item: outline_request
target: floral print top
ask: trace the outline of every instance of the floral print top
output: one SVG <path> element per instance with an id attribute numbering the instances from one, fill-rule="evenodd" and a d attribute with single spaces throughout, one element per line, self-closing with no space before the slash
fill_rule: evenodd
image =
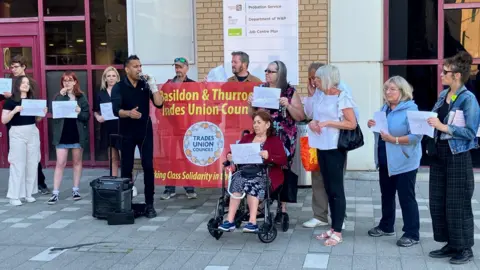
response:
<path id="1" fill-rule="evenodd" d="M 269 111 L 273 120 L 273 123 L 276 134 L 281 140 L 288 151 L 288 167 L 290 168 L 293 162 L 293 158 L 295 154 L 296 147 L 297 131 L 296 121 L 292 117 L 285 106 L 280 106 L 279 110 L 274 109 L 258 108 L 259 109 L 263 109 Z M 296 90 L 292 85 L 288 85 L 287 89 L 282 89 L 281 93 L 281 97 L 285 97 L 288 98 L 290 105 L 294 94 Z M 260 87 L 269 87 L 268 83 L 260 85 Z"/>

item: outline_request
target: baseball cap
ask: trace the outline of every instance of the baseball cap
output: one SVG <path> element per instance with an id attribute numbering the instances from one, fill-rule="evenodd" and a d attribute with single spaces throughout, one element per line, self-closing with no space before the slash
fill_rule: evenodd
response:
<path id="1" fill-rule="evenodd" d="M 184 57 L 179 57 L 174 59 L 174 64 L 172 65 L 178 64 L 189 65 L 188 60 Z"/>

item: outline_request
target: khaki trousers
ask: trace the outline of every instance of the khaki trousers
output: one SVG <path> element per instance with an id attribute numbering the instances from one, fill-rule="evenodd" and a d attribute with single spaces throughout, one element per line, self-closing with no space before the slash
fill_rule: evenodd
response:
<path id="1" fill-rule="evenodd" d="M 19 199 L 29 197 L 38 192 L 38 188 L 37 184 L 38 178 L 38 164 L 40 160 L 40 141 L 39 132 L 36 126 L 33 123 L 32 125 L 18 126 L 12 126 L 9 131 L 9 149 L 8 160 L 10 164 L 10 171 L 7 198 L 12 199 Z"/>
<path id="2" fill-rule="evenodd" d="M 328 222 L 329 205 L 328 204 L 328 197 L 325 189 L 324 182 L 322 175 L 320 171 L 311 171 L 312 187 L 312 208 L 314 215 L 313 217 L 323 222 Z M 347 161 L 345 161 L 344 172 L 344 176 L 346 171 Z"/>

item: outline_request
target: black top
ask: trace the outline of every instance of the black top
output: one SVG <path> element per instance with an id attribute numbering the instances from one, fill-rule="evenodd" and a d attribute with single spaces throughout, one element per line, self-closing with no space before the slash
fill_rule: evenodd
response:
<path id="1" fill-rule="evenodd" d="M 62 133 L 59 144 L 75 144 L 79 143 L 79 136 L 77 124 L 77 119 L 73 118 L 65 118 L 64 121 Z"/>
<path id="2" fill-rule="evenodd" d="M 449 112 L 449 105 L 446 101 L 446 98 L 444 102 L 442 105 L 438 110 L 438 112 L 437 110 L 438 118 L 443 124 L 444 119 L 448 116 Z M 439 139 L 441 135 L 444 132 L 438 131 L 437 132 L 437 138 Z"/>
<path id="3" fill-rule="evenodd" d="M 7 125 L 10 127 L 11 126 L 21 126 L 35 124 L 36 122 L 35 116 L 22 116 L 21 117 L 20 112 L 15 114 L 11 120 Z M 6 110 L 12 111 L 17 106 L 21 106 L 21 101 L 17 102 L 12 99 L 7 99 L 4 105 L 3 109 Z"/>
<path id="4" fill-rule="evenodd" d="M 119 110 L 131 110 L 138 107 L 138 110 L 142 115 L 140 119 L 124 118 L 120 118 L 120 135 L 127 136 L 145 132 L 148 123 L 151 123 L 149 115 L 150 111 L 150 101 L 151 99 L 153 104 L 153 96 L 147 83 L 141 80 L 138 81 L 135 88 L 126 76 L 124 79 L 119 82 L 113 87 L 111 101 L 112 99 L 113 114 L 119 118 Z M 157 106 L 154 103 L 154 107 L 161 108 L 164 106 Z"/>
<path id="5" fill-rule="evenodd" d="M 195 82 L 195 81 L 189 78 L 188 77 L 187 75 L 183 82 Z M 175 81 L 177 77 L 176 75 L 171 81 L 174 82 L 175 82 Z"/>
<path id="6" fill-rule="evenodd" d="M 238 81 L 241 82 L 245 81 L 247 79 L 248 75 L 243 77 L 238 77 L 240 76 L 235 75 Z"/>
<path id="7" fill-rule="evenodd" d="M 387 164 L 386 144 L 386 143 L 379 135 L 379 137 L 377 151 L 378 164 L 386 166 Z M 387 109 L 386 113 L 387 117 L 388 115 L 391 111 L 391 110 L 388 106 Z"/>

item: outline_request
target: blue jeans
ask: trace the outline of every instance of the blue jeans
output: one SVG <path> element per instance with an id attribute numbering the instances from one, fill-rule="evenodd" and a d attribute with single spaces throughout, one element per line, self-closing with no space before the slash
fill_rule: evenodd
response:
<path id="1" fill-rule="evenodd" d="M 177 186 L 165 186 L 165 192 L 174 193 L 175 193 L 176 187 Z M 194 187 L 184 187 L 184 188 L 187 193 L 195 192 L 195 191 Z"/>

